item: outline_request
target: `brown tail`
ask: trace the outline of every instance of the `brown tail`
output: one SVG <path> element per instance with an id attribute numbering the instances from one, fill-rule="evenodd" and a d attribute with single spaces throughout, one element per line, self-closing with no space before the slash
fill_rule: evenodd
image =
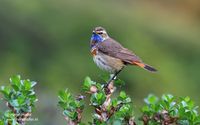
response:
<path id="1" fill-rule="evenodd" d="M 141 62 L 134 62 L 132 63 L 140 67 L 145 69 L 146 70 L 150 71 L 151 72 L 156 72 L 157 70 L 151 66 L 148 65 Z"/>

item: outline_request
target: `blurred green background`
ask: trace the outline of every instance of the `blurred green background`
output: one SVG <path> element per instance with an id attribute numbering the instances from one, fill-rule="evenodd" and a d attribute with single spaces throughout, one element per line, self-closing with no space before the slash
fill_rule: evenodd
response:
<path id="1" fill-rule="evenodd" d="M 32 117 L 39 120 L 28 124 L 41 125 L 58 125 L 66 124 L 61 112 L 57 107 L 57 94 L 59 90 L 67 88 L 74 94 L 81 93 L 80 87 L 85 77 L 90 76 L 93 80 L 100 81 L 99 75 L 104 74 L 93 62 L 89 49 L 89 42 L 92 30 L 95 26 L 102 26 L 106 28 L 110 36 L 118 40 L 123 45 L 132 50 L 143 59 L 143 61 L 157 68 L 160 72 L 152 74 L 139 68 L 133 67 L 128 67 L 118 76 L 127 83 L 124 88 L 133 100 L 133 104 L 135 108 L 136 116 L 140 116 L 137 112 L 143 103 L 143 98 L 152 93 L 160 96 L 165 93 L 170 93 L 179 96 L 189 96 L 195 101 L 197 105 L 200 105 L 200 77 L 200 0 L 124 0 L 53 0 L 0 0 L 0 85 L 7 85 L 11 75 L 17 74 L 21 74 L 23 79 L 29 78 L 38 82 L 36 89 L 39 101 L 37 102 L 36 109 Z M 90 120 L 91 110 L 87 108 L 85 115 L 84 121 Z"/>

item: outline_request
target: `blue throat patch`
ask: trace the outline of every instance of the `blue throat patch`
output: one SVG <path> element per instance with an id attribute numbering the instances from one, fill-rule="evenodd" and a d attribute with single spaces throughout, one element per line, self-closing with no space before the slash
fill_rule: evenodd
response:
<path id="1" fill-rule="evenodd" d="M 93 33 L 91 39 L 91 41 L 94 41 L 98 43 L 101 42 L 103 42 L 103 39 L 100 35 Z"/>

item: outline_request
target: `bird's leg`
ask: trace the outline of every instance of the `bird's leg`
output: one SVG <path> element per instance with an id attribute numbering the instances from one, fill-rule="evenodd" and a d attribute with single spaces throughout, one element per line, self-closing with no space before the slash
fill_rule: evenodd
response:
<path id="1" fill-rule="evenodd" d="M 120 72 L 122 71 L 123 67 L 121 69 L 112 75 L 111 76 L 110 80 L 109 80 L 105 86 L 105 87 L 109 87 L 108 86 L 113 80 L 115 80 L 115 79 Z"/>

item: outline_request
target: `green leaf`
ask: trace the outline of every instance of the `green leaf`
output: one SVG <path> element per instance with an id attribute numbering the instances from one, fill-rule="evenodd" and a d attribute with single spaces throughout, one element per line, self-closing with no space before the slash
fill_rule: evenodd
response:
<path id="1" fill-rule="evenodd" d="M 38 82 L 32 81 L 31 84 L 31 88 L 35 86 L 37 83 Z"/>
<path id="2" fill-rule="evenodd" d="M 117 99 L 113 99 L 112 101 L 112 105 L 113 107 L 117 107 L 118 103 L 118 100 Z"/>
<path id="3" fill-rule="evenodd" d="M 104 100 L 105 102 L 106 97 L 104 93 L 96 93 L 95 96 L 96 96 L 97 102 L 99 105 L 103 104 Z"/>
<path id="4" fill-rule="evenodd" d="M 80 123 L 77 125 L 87 125 L 84 123 Z"/>
<path id="5" fill-rule="evenodd" d="M 13 85 L 14 83 L 19 89 L 20 85 L 21 79 L 20 75 L 15 75 L 14 77 L 13 75 L 10 79 L 10 81 Z"/>
<path id="6" fill-rule="evenodd" d="M 17 99 L 13 100 L 9 100 L 11 101 L 9 103 L 14 107 L 19 107 L 19 104 Z"/>
<path id="7" fill-rule="evenodd" d="M 103 93 L 100 93 L 96 94 L 96 96 L 97 100 L 101 100 L 103 97 L 104 96 Z"/>
<path id="8" fill-rule="evenodd" d="M 9 99 L 9 95 L 11 91 L 10 87 L 1 86 L 0 92 L 3 94 L 5 99 L 8 100 Z"/>
<path id="9" fill-rule="evenodd" d="M 127 97 L 126 93 L 123 91 L 121 91 L 119 96 L 123 99 L 126 99 Z"/>
<path id="10" fill-rule="evenodd" d="M 20 106 L 25 104 L 26 102 L 26 97 L 22 95 L 17 98 L 18 103 Z"/>
<path id="11" fill-rule="evenodd" d="M 64 110 L 63 113 L 64 115 L 72 119 L 73 120 L 75 120 L 76 119 L 78 115 L 77 112 L 73 111 Z"/>
<path id="12" fill-rule="evenodd" d="M 23 80 L 24 91 L 25 90 L 30 90 L 31 89 L 31 85 L 32 85 L 30 81 L 31 80 Z"/>
<path id="13" fill-rule="evenodd" d="M 36 95 L 31 95 L 29 96 L 28 96 L 32 104 L 37 101 L 39 100 L 37 99 Z"/>
<path id="14" fill-rule="evenodd" d="M 177 122 L 181 125 L 190 125 L 188 120 L 180 120 Z"/>
<path id="15" fill-rule="evenodd" d="M 18 86 L 14 84 L 11 85 L 12 87 L 15 91 L 19 91 L 20 88 Z"/>
<path id="16" fill-rule="evenodd" d="M 122 80 L 118 78 L 114 81 L 115 86 L 124 86 L 125 84 L 126 83 Z"/>
<path id="17" fill-rule="evenodd" d="M 98 105 L 102 105 L 106 99 L 106 97 L 105 93 L 101 92 L 97 93 L 92 94 L 90 101 L 91 101 L 92 105 L 97 106 Z"/>
<path id="18" fill-rule="evenodd" d="M 189 98 L 188 96 L 183 99 L 187 102 L 191 101 L 190 100 L 190 96 Z"/>
<path id="19" fill-rule="evenodd" d="M 145 113 L 145 112 L 149 112 L 150 110 L 148 106 L 143 106 L 142 108 L 142 112 Z"/>
<path id="20" fill-rule="evenodd" d="M 162 98 L 162 100 L 164 100 L 170 103 L 172 102 L 174 98 L 173 95 L 167 94 L 168 95 L 163 95 Z"/>
<path id="21" fill-rule="evenodd" d="M 122 121 L 120 120 L 115 120 L 113 123 L 113 125 L 122 125 Z"/>
<path id="22" fill-rule="evenodd" d="M 132 112 L 131 106 L 128 104 L 123 104 L 125 105 L 121 105 L 123 106 L 117 111 L 115 115 L 117 118 L 118 119 L 119 119 L 123 120 L 124 118 L 129 116 L 129 118 Z"/>
<path id="23" fill-rule="evenodd" d="M 91 77 L 86 77 L 84 82 L 90 85 L 97 83 L 93 81 L 89 78 Z"/>
<path id="24" fill-rule="evenodd" d="M 158 102 L 158 98 L 155 96 L 151 94 L 146 98 L 144 99 L 145 103 L 150 104 L 156 104 Z"/>
<path id="25" fill-rule="evenodd" d="M 124 103 L 130 103 L 131 102 L 131 98 L 129 97 L 127 97 L 124 101 Z"/>
<path id="26" fill-rule="evenodd" d="M 103 89 L 103 85 L 99 83 L 96 83 L 97 90 L 100 91 Z"/>
<path id="27" fill-rule="evenodd" d="M 59 96 L 57 97 L 61 100 L 60 101 L 66 102 L 72 98 L 71 94 L 67 91 L 69 90 L 67 89 L 64 91 L 59 91 Z"/>
<path id="28" fill-rule="evenodd" d="M 64 110 L 63 113 L 64 115 L 70 117 L 71 116 L 71 112 L 67 110 Z"/>
<path id="29" fill-rule="evenodd" d="M 3 119 L 2 121 L 0 118 L 0 125 L 4 125 Z"/>
<path id="30" fill-rule="evenodd" d="M 8 110 L 4 113 L 4 118 L 8 119 L 7 118 L 13 119 L 14 117 L 15 119 L 15 115 L 12 111 Z"/>
<path id="31" fill-rule="evenodd" d="M 58 102 L 58 106 L 59 106 L 64 109 L 68 108 L 67 107 L 66 103 L 61 101 Z"/>
<path id="32" fill-rule="evenodd" d="M 3 123 L 7 125 L 8 124 L 11 125 L 9 124 L 14 125 L 19 125 L 16 120 L 15 115 L 12 111 L 8 110 L 4 113 L 2 120 L 3 121 L 5 122 Z"/>
<path id="33" fill-rule="evenodd" d="M 89 91 L 91 86 L 96 84 L 96 82 L 94 82 L 89 78 L 91 77 L 86 77 L 84 81 L 82 89 L 85 91 Z"/>

